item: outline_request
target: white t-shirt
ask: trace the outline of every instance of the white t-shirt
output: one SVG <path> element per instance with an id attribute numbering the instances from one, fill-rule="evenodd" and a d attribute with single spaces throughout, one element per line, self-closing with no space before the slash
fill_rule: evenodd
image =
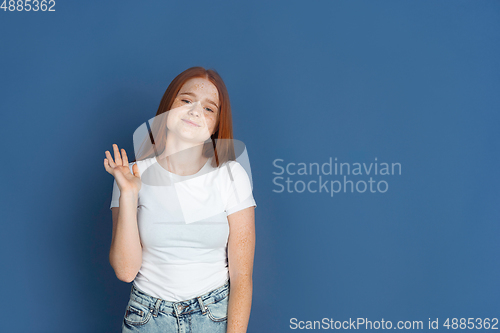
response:
<path id="1" fill-rule="evenodd" d="M 229 278 L 227 254 L 227 243 L 229 234 L 228 215 L 248 207 L 255 206 L 250 179 L 244 168 L 236 161 L 228 161 L 216 169 L 211 166 L 212 157 L 195 175 L 182 176 L 172 173 L 165 169 L 153 157 L 128 164 L 132 170 L 133 164 L 137 164 L 141 177 L 142 185 L 138 195 L 137 221 L 143 250 L 142 265 L 133 283 L 136 287 L 153 296 L 170 301 L 181 301 L 190 299 L 223 285 Z M 119 207 L 120 190 L 114 180 L 112 198 L 110 207 Z"/>

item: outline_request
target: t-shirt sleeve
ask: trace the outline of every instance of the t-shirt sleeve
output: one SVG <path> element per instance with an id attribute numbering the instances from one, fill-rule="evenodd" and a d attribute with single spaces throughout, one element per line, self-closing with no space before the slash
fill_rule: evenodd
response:
<path id="1" fill-rule="evenodd" d="M 114 180 L 113 183 L 112 193 L 112 197 L 111 202 L 110 209 L 113 207 L 119 207 L 119 203 L 120 191 L 117 185 L 116 180 Z"/>
<path id="2" fill-rule="evenodd" d="M 119 205 L 120 191 L 115 179 L 114 178 L 112 192 L 112 196 L 111 200 L 110 209 L 114 207 L 119 207 Z M 132 172 L 133 172 L 132 167 L 135 162 L 131 162 L 133 163 L 129 163 L 129 167 L 131 171 Z"/>
<path id="3" fill-rule="evenodd" d="M 228 198 L 226 206 L 226 212 L 227 216 L 231 214 L 246 208 L 253 206 L 257 206 L 253 196 L 252 190 L 252 186 L 248 175 L 245 169 L 238 162 L 234 162 L 231 166 L 230 171 L 230 184 L 228 192 Z"/>

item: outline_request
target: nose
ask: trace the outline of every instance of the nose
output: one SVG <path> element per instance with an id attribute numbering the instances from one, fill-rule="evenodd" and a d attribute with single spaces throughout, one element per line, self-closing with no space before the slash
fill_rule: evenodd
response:
<path id="1" fill-rule="evenodd" d="M 199 116 L 201 112 L 200 108 L 199 107 L 201 106 L 201 102 L 199 101 L 194 103 L 193 102 L 192 106 L 189 111 L 189 114 L 195 116 Z"/>

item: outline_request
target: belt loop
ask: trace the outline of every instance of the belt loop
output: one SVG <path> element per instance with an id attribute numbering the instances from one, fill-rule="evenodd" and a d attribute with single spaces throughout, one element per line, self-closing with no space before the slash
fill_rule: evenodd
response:
<path id="1" fill-rule="evenodd" d="M 205 314 L 207 309 L 207 308 L 204 304 L 202 300 L 201 296 L 198 296 L 197 298 L 199 303 L 202 310 L 202 313 Z"/>
<path id="2" fill-rule="evenodd" d="M 162 300 L 158 298 L 156 301 L 154 308 L 153 315 L 155 317 L 159 316 L 158 315 L 160 305 Z"/>

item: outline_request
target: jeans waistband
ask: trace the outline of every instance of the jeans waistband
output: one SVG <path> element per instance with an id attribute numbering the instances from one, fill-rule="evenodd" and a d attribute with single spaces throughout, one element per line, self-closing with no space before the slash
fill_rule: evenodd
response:
<path id="1" fill-rule="evenodd" d="M 148 294 L 138 288 L 132 283 L 130 298 L 135 301 L 149 307 L 155 318 L 159 312 L 179 315 L 201 310 L 204 314 L 206 310 L 206 305 L 215 303 L 229 295 L 229 286 L 230 282 L 228 279 L 223 285 L 202 295 L 193 298 L 188 300 L 174 302 L 161 299 Z"/>

